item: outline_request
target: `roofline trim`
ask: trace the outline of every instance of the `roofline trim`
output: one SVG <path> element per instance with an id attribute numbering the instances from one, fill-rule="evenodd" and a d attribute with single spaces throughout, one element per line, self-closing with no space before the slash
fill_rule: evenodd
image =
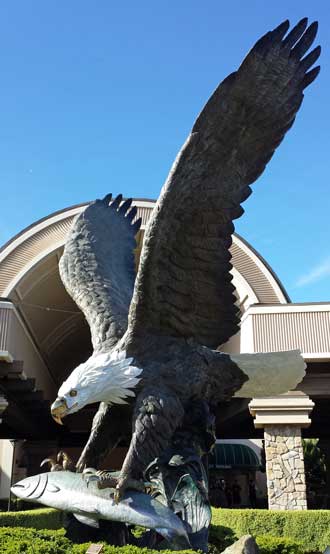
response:
<path id="1" fill-rule="evenodd" d="M 90 202 L 86 202 L 69 207 L 55 212 L 41 219 L 24 229 L 4 245 L 0 251 L 0 263 L 10 255 L 18 247 L 33 236 L 47 228 L 61 221 L 72 218 L 82 212 L 84 208 L 88 206 Z M 278 277 L 259 253 L 244 239 L 239 235 L 235 233 L 233 236 L 233 241 L 251 260 L 264 276 L 281 304 L 287 304 L 290 299 Z M 14 281 L 16 286 L 19 281 L 26 272 L 29 269 L 44 257 L 57 248 L 62 245 L 55 243 L 52 247 L 43 251 L 43 256 L 40 254 L 36 257 L 16 275 Z M 155 205 L 157 201 L 146 199 L 133 199 L 134 205 L 141 208 L 147 208 L 152 209 Z M 13 280 L 5 290 L 6 295 L 13 290 Z M 145 228 L 145 225 L 140 228 Z M 254 291 L 254 296 L 257 296 Z"/>
<path id="2" fill-rule="evenodd" d="M 231 272 L 234 278 L 237 282 L 241 284 L 242 288 L 246 288 L 245 289 L 248 293 L 250 304 L 250 305 L 254 304 L 258 304 L 258 299 L 255 292 L 250 284 L 242 274 L 234 267 L 233 266 Z"/>
<path id="3" fill-rule="evenodd" d="M 250 314 L 261 314 L 288 313 L 297 313 L 320 312 L 330 312 L 330 303 L 325 302 L 323 303 L 299 303 L 301 304 L 289 303 L 284 305 L 282 304 L 259 304 L 250 305 L 246 313 L 246 317 Z"/>
<path id="4" fill-rule="evenodd" d="M 240 235 L 236 233 L 233 236 L 233 240 L 239 245 L 246 254 L 253 258 L 256 264 L 262 272 L 266 275 L 278 297 L 281 304 L 286 304 L 291 302 L 290 298 L 283 285 L 277 275 L 266 261 L 254 247 Z"/>
<path id="5" fill-rule="evenodd" d="M 58 241 L 54 243 L 48 248 L 39 253 L 39 254 L 30 260 L 30 262 L 25 265 L 18 274 L 15 275 L 15 278 L 10 281 L 10 283 L 4 291 L 3 296 L 8 298 L 9 296 L 28 272 L 41 261 L 47 259 L 47 257 L 57 250 L 63 247 L 63 241 Z"/>
<path id="6" fill-rule="evenodd" d="M 24 241 L 18 239 L 24 236 L 24 240 L 25 240 L 39 231 L 49 226 L 49 225 L 78 214 L 82 212 L 82 208 L 86 207 L 93 202 L 91 201 L 74 205 L 54 212 L 40 219 L 23 229 L 3 245 L 0 248 L 0 262 L 15 248 Z M 150 207 L 150 204 L 156 205 L 156 200 L 140 199 L 132 199 L 134 203 L 137 207 Z"/>

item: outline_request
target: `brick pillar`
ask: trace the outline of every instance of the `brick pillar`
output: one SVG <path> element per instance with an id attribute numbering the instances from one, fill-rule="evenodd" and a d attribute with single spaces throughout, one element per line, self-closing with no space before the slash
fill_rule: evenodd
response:
<path id="1" fill-rule="evenodd" d="M 309 415 L 315 405 L 307 396 L 299 392 L 291 392 L 277 397 L 253 399 L 249 405 L 250 412 L 255 418 L 254 423 L 256 428 L 264 428 L 268 498 L 269 509 L 284 510 L 300 510 L 307 509 L 306 486 L 301 432 L 301 428 L 309 426 L 311 422 Z"/>

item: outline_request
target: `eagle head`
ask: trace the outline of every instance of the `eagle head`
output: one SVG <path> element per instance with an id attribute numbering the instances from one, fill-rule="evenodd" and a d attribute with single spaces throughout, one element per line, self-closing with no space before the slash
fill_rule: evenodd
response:
<path id="1" fill-rule="evenodd" d="M 111 353 L 95 353 L 85 362 L 76 367 L 67 379 L 61 386 L 58 392 L 58 396 L 51 406 L 51 412 L 52 416 L 56 422 L 62 424 L 62 418 L 69 414 L 75 413 L 88 404 L 99 402 L 105 402 L 109 404 L 123 404 L 127 403 L 126 398 L 135 396 L 133 390 L 140 380 L 138 377 L 143 370 L 132 365 L 133 358 L 126 358 L 125 352 L 113 352 Z"/>

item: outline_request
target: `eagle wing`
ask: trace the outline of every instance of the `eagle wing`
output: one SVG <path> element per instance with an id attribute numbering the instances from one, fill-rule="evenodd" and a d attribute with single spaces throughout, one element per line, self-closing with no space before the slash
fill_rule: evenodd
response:
<path id="1" fill-rule="evenodd" d="M 320 67 L 309 70 L 320 54 L 320 46 L 304 57 L 314 40 L 317 29 L 316 21 L 307 28 L 307 18 L 297 24 L 285 38 L 289 25 L 287 21 L 260 39 L 247 56 L 237 71 L 228 76 L 218 87 L 195 122 L 193 129 L 177 158 L 162 191 L 148 226 L 129 315 L 129 334 L 131 340 L 146 332 L 192 338 L 209 347 L 218 347 L 238 331 L 238 311 L 232 283 L 230 256 L 231 236 L 234 230 L 233 221 L 244 212 L 240 205 L 251 193 L 250 185 L 258 178 L 292 124 L 303 99 L 303 91 L 317 76 Z"/>
<path id="2" fill-rule="evenodd" d="M 93 347 L 96 352 L 109 351 L 126 332 L 128 312 L 133 292 L 135 278 L 134 251 L 136 245 L 135 236 L 140 226 L 141 220 L 132 223 L 136 215 L 136 207 L 131 208 L 131 199 L 121 203 L 121 194 L 111 202 L 111 195 L 107 195 L 103 200 L 97 200 L 89 205 L 75 220 L 69 233 L 59 265 L 60 275 L 65 288 L 84 314 L 90 327 Z"/>

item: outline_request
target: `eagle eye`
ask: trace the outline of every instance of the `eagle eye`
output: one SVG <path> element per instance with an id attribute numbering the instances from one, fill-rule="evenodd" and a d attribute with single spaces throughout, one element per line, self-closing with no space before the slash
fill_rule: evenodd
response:
<path id="1" fill-rule="evenodd" d="M 69 392 L 69 394 L 72 398 L 73 397 L 77 396 L 77 390 L 73 389 Z"/>

